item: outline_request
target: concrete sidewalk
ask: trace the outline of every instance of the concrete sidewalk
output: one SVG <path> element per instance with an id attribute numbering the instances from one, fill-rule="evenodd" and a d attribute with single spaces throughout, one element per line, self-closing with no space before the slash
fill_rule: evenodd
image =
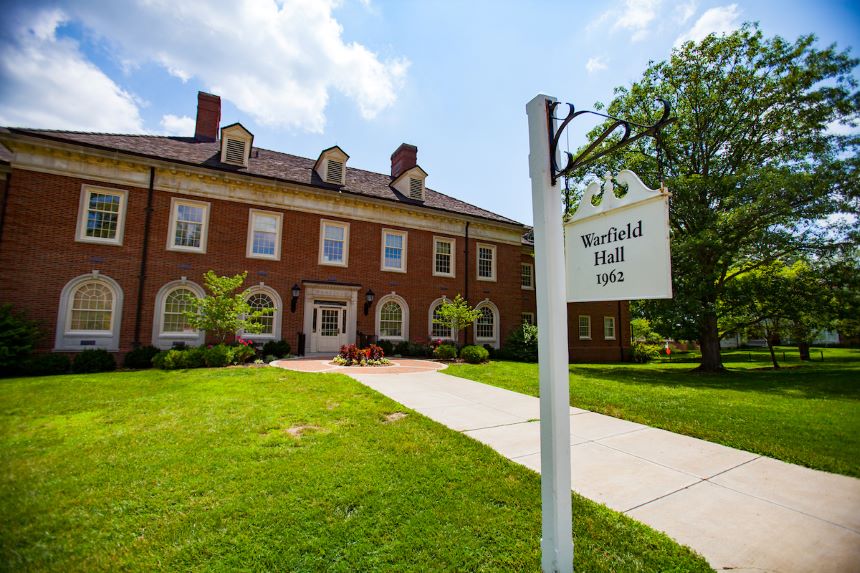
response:
<path id="1" fill-rule="evenodd" d="M 860 480 L 813 470 L 712 443 L 571 407 L 572 490 L 662 531 L 703 555 L 716 570 L 801 572 L 860 571 Z M 393 374 L 366 373 L 345 368 L 347 374 L 409 408 L 492 447 L 502 455 L 540 472 L 539 399 L 437 372 Z"/>

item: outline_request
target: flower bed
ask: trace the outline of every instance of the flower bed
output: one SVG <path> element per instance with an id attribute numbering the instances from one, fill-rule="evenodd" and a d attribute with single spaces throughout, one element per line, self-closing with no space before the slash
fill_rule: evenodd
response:
<path id="1" fill-rule="evenodd" d="M 360 349 L 354 344 L 342 346 L 339 353 L 332 360 L 333 363 L 343 366 L 386 366 L 391 365 L 391 361 L 384 357 L 384 352 L 378 345 L 370 345 L 368 348 Z"/>

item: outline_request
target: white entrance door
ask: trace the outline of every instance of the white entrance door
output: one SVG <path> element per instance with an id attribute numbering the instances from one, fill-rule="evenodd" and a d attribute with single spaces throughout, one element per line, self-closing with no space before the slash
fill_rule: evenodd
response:
<path id="1" fill-rule="evenodd" d="M 330 352 L 335 353 L 339 351 L 341 346 L 346 343 L 346 308 L 342 306 L 336 306 L 314 305 L 314 312 L 316 316 L 314 336 L 316 340 L 315 348 L 319 352 Z"/>

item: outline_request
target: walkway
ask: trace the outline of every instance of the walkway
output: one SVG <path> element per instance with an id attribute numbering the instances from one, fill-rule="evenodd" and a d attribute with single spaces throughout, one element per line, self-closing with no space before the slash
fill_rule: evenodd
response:
<path id="1" fill-rule="evenodd" d="M 715 569 L 736 571 L 825 572 L 860 571 L 860 480 L 809 469 L 720 445 L 571 407 L 572 490 L 662 531 L 703 555 Z M 540 473 L 539 399 L 437 372 L 435 362 L 400 359 L 400 368 L 339 369 L 371 388 L 428 417 L 484 443 L 514 461 Z M 294 367 L 305 361 L 281 361 L 278 366 Z"/>

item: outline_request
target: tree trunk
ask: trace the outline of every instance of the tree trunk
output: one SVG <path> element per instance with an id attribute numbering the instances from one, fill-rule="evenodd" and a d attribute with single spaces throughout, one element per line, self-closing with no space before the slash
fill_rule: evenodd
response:
<path id="1" fill-rule="evenodd" d="M 779 369 L 780 367 L 776 359 L 773 342 L 773 339 L 768 335 L 766 338 L 769 351 L 774 369 Z"/>
<path id="2" fill-rule="evenodd" d="M 704 317 L 704 323 L 700 329 L 699 338 L 702 356 L 700 366 L 694 370 L 701 372 L 726 372 L 721 362 L 720 343 L 717 322 L 717 317 L 715 313 L 707 313 Z"/>
<path id="3" fill-rule="evenodd" d="M 810 354 L 810 344 L 807 342 L 799 342 L 798 347 L 801 361 L 811 361 Z"/>

